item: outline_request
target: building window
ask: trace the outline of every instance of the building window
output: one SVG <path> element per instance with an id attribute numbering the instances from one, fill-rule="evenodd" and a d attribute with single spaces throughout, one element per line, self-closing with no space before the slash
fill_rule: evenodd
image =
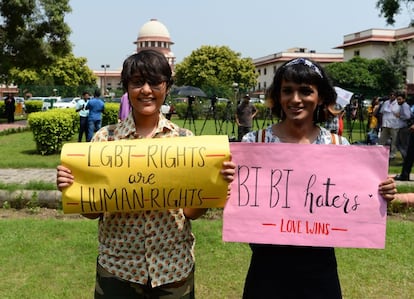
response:
<path id="1" fill-rule="evenodd" d="M 256 70 L 258 71 L 259 76 L 261 76 L 261 69 Z"/>
<path id="2" fill-rule="evenodd" d="M 354 56 L 360 56 L 360 51 L 359 50 L 355 50 L 354 52 Z"/>
<path id="3" fill-rule="evenodd" d="M 275 74 L 277 69 L 277 68 L 276 64 L 274 67 L 273 65 L 273 74 Z"/>
<path id="4" fill-rule="evenodd" d="M 267 73 L 267 69 L 265 67 L 264 69 L 264 75 L 268 74 Z"/>

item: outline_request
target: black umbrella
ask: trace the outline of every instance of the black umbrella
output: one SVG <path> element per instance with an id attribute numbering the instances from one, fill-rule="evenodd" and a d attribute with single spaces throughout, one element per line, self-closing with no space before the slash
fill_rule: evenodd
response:
<path id="1" fill-rule="evenodd" d="M 179 87 L 172 92 L 174 94 L 182 96 L 191 97 L 207 97 L 207 96 L 204 91 L 197 87 L 189 86 L 181 86 L 183 87 Z"/>

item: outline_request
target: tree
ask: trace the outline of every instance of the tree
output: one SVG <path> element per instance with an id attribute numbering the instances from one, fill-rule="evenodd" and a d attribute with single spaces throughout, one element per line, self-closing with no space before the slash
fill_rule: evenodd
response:
<path id="1" fill-rule="evenodd" d="M 386 54 L 385 59 L 392 73 L 391 77 L 393 80 L 392 84 L 401 90 L 405 88 L 406 81 L 406 71 L 409 65 L 408 52 L 408 45 L 404 42 L 400 41 L 390 45 L 387 55 Z M 387 83 L 390 83 L 389 79 Z"/>
<path id="2" fill-rule="evenodd" d="M 229 97 L 233 94 L 232 83 L 238 83 L 240 91 L 245 91 L 249 90 L 255 86 L 257 77 L 254 64 L 250 58 L 240 58 L 241 54 L 233 51 L 228 46 L 203 46 L 194 51 L 180 63 L 175 66 L 175 80 L 177 85 L 192 85 L 203 89 L 211 96 L 214 94 L 224 97 Z"/>
<path id="3" fill-rule="evenodd" d="M 71 45 L 68 37 L 70 33 L 70 28 L 64 21 L 65 13 L 70 12 L 69 0 L 2 0 L 0 3 L 0 40 L 1 44 L 0 53 L 0 72 L 1 78 L 5 83 L 9 83 L 9 71 L 13 68 L 28 69 L 38 68 L 53 63 L 57 58 L 65 56 L 71 52 Z"/>
<path id="4" fill-rule="evenodd" d="M 39 70 L 31 69 L 25 69 L 21 70 L 17 68 L 13 68 L 10 72 L 10 78 L 24 91 L 34 93 L 42 92 L 38 90 L 49 90 L 49 92 L 54 88 L 59 88 L 59 95 L 67 95 L 67 96 L 80 95 L 85 88 L 90 89 L 96 86 L 96 77 L 86 64 L 87 60 L 83 57 L 77 58 L 72 54 L 71 54 L 59 59 L 54 63 Z"/>
<path id="5" fill-rule="evenodd" d="M 45 67 L 37 71 L 33 69 L 27 69 L 21 70 L 17 68 L 13 68 L 10 72 L 14 82 L 19 85 L 54 85 L 67 86 L 90 85 L 95 85 L 96 81 L 96 77 L 86 64 L 86 58 L 80 57 L 75 57 L 72 53 L 62 58 L 59 58 L 54 64 Z"/>
<path id="6" fill-rule="evenodd" d="M 380 11 L 380 15 L 385 17 L 386 19 L 387 24 L 392 25 L 395 23 L 395 16 L 401 13 L 401 5 L 404 4 L 409 12 L 412 11 L 411 6 L 414 2 L 414 0 L 378 0 L 376 4 L 376 6 Z"/>
<path id="7" fill-rule="evenodd" d="M 368 96 L 388 94 L 392 91 L 400 88 L 400 75 L 387 60 L 379 58 L 375 59 L 367 59 L 359 57 L 355 57 L 346 62 L 328 64 L 325 68 L 329 75 L 332 79 L 334 84 L 357 93 L 361 93 Z"/>

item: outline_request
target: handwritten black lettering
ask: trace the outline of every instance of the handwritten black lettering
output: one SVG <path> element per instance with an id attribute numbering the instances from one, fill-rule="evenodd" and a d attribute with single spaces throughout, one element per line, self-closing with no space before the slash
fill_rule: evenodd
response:
<path id="1" fill-rule="evenodd" d="M 331 196 L 330 191 L 330 187 L 336 184 L 331 183 L 331 179 L 328 177 L 326 183 L 322 183 L 325 187 L 325 191 L 324 195 L 315 195 L 311 190 L 315 184 L 317 180 L 316 175 L 311 175 L 308 181 L 308 186 L 307 184 L 304 206 L 308 208 L 311 214 L 315 212 L 316 208 L 327 207 L 332 207 L 338 209 L 342 208 L 345 215 L 351 211 L 356 211 L 359 205 L 357 200 L 358 196 L 354 197 L 351 205 L 351 199 L 344 193 L 342 197 L 338 195 Z"/>
<path id="2" fill-rule="evenodd" d="M 106 167 L 117 168 L 126 166 L 128 169 L 131 165 L 131 152 L 134 145 L 106 145 L 101 148 L 99 155 L 92 155 L 93 151 L 94 145 L 89 145 L 88 150 L 88 167 Z"/>
<path id="3" fill-rule="evenodd" d="M 149 174 L 146 178 L 141 172 L 137 172 L 135 175 L 133 174 L 130 175 L 128 179 L 129 184 L 142 184 L 147 185 L 145 184 L 151 185 L 155 184 L 154 178 L 155 180 L 155 174 L 153 173 Z"/>
<path id="4" fill-rule="evenodd" d="M 204 147 L 184 147 L 174 146 L 150 145 L 147 149 L 147 167 L 164 168 L 189 167 L 193 168 L 196 167 L 205 167 L 205 157 L 204 159 L 206 148 Z"/>
<path id="5" fill-rule="evenodd" d="M 250 200 L 250 193 L 249 186 L 251 185 L 250 181 L 252 180 L 254 181 L 253 199 L 254 202 L 249 206 L 258 207 L 257 198 L 258 178 L 258 174 L 261 167 L 255 167 L 253 166 L 249 168 L 249 166 L 239 165 L 237 169 L 237 175 L 238 197 L 238 206 L 245 206 L 249 205 Z M 250 168 L 253 170 L 253 178 L 250 178 Z"/>
<path id="6" fill-rule="evenodd" d="M 181 188 L 177 189 L 171 188 L 146 188 L 142 187 L 131 189 L 123 188 L 115 189 L 95 188 L 91 187 L 85 188 L 81 185 L 80 190 L 80 201 L 82 213 L 92 213 L 110 211 L 125 211 L 145 209 L 165 209 L 183 207 L 192 207 L 199 208 L 204 204 L 202 194 L 204 190 L 195 188 Z"/>
<path id="7" fill-rule="evenodd" d="M 285 189 L 284 204 L 281 208 L 290 208 L 288 202 L 289 178 L 290 172 L 294 171 L 291 169 L 284 169 L 283 171 L 279 169 L 272 169 L 271 172 L 270 194 L 269 208 L 273 208 L 278 205 L 280 198 L 280 192 L 278 188 L 277 187 L 281 181 L 283 177 L 283 172 L 287 173 L 286 174 L 286 178 L 284 188 Z"/>

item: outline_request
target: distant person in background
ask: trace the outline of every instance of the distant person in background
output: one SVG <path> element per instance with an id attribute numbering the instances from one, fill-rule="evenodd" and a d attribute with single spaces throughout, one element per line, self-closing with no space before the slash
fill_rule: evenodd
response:
<path id="1" fill-rule="evenodd" d="M 394 177 L 395 180 L 404 181 L 409 181 L 410 179 L 410 175 L 414 162 L 414 118 L 412 118 L 411 122 L 413 123 L 409 128 L 408 126 L 409 134 L 409 138 L 407 150 L 407 154 L 403 162 L 403 165 L 401 173 Z"/>
<path id="2" fill-rule="evenodd" d="M 87 140 L 88 136 L 88 118 L 89 110 L 86 109 L 86 106 L 89 100 L 90 95 L 88 91 L 84 91 L 81 99 L 77 101 L 76 106 L 76 112 L 78 112 L 80 121 L 80 124 L 78 138 L 78 142 L 81 142 L 82 140 L 83 135 L 85 135 L 85 140 Z"/>
<path id="3" fill-rule="evenodd" d="M 118 116 L 118 121 L 121 121 L 125 120 L 131 110 L 131 107 L 129 101 L 128 94 L 126 91 L 122 96 L 120 102 L 120 106 Z"/>
<path id="4" fill-rule="evenodd" d="M 381 124 L 382 124 L 380 133 L 379 142 L 380 145 L 385 145 L 389 144 L 389 140 L 391 140 L 390 145 L 390 154 L 389 158 L 394 159 L 396 155 L 397 148 L 396 147 L 397 137 L 398 131 L 400 127 L 399 117 L 400 111 L 400 106 L 396 100 L 396 94 L 391 92 L 389 99 L 384 102 L 381 107 L 380 112 L 382 115 L 382 120 Z"/>
<path id="5" fill-rule="evenodd" d="M 404 181 L 409 181 L 410 179 L 410 173 L 411 173 L 414 162 L 414 106 L 413 104 L 410 108 L 411 112 L 411 118 L 408 122 L 408 127 L 409 137 L 408 135 L 409 141 L 408 139 L 407 153 L 405 158 L 403 162 L 403 165 L 401 173 L 399 175 L 395 176 L 395 180 Z"/>
<path id="6" fill-rule="evenodd" d="M 95 90 L 93 98 L 89 100 L 86 106 L 86 109 L 89 110 L 88 121 L 88 129 L 87 142 L 91 141 L 92 137 L 93 137 L 94 133 L 100 129 L 102 124 L 102 113 L 104 110 L 104 103 L 102 99 L 100 99 L 101 94 L 99 90 Z"/>
<path id="7" fill-rule="evenodd" d="M 398 116 L 399 120 L 399 128 L 397 136 L 396 147 L 401 154 L 403 161 L 406 158 L 409 139 L 410 130 L 409 128 L 411 124 L 410 122 L 411 116 L 411 111 L 410 107 L 406 101 L 404 93 L 397 93 L 397 101 L 400 106 L 400 112 Z"/>
<path id="8" fill-rule="evenodd" d="M 344 110 L 341 105 L 336 103 L 336 104 L 328 106 L 326 109 L 327 117 L 327 119 L 324 125 L 325 128 L 332 133 L 337 134 L 342 137 L 343 131 L 343 120 Z"/>
<path id="9" fill-rule="evenodd" d="M 14 120 L 15 106 L 15 99 L 13 95 L 9 95 L 4 99 L 5 111 L 5 112 L 8 124 L 9 123 L 14 123 L 15 119 Z"/>
<path id="10" fill-rule="evenodd" d="M 254 105 L 250 103 L 250 97 L 247 93 L 243 98 L 240 104 L 237 106 L 235 118 L 238 126 L 238 141 L 241 141 L 242 137 L 246 134 L 251 131 L 254 117 L 255 117 L 258 112 L 258 111 Z"/>
<path id="11" fill-rule="evenodd" d="M 371 144 L 373 145 L 378 143 L 378 137 L 379 125 L 380 127 L 378 116 L 379 116 L 380 102 L 380 98 L 379 96 L 375 96 L 372 100 L 370 105 L 367 107 L 368 121 L 368 123 L 367 144 Z"/>

